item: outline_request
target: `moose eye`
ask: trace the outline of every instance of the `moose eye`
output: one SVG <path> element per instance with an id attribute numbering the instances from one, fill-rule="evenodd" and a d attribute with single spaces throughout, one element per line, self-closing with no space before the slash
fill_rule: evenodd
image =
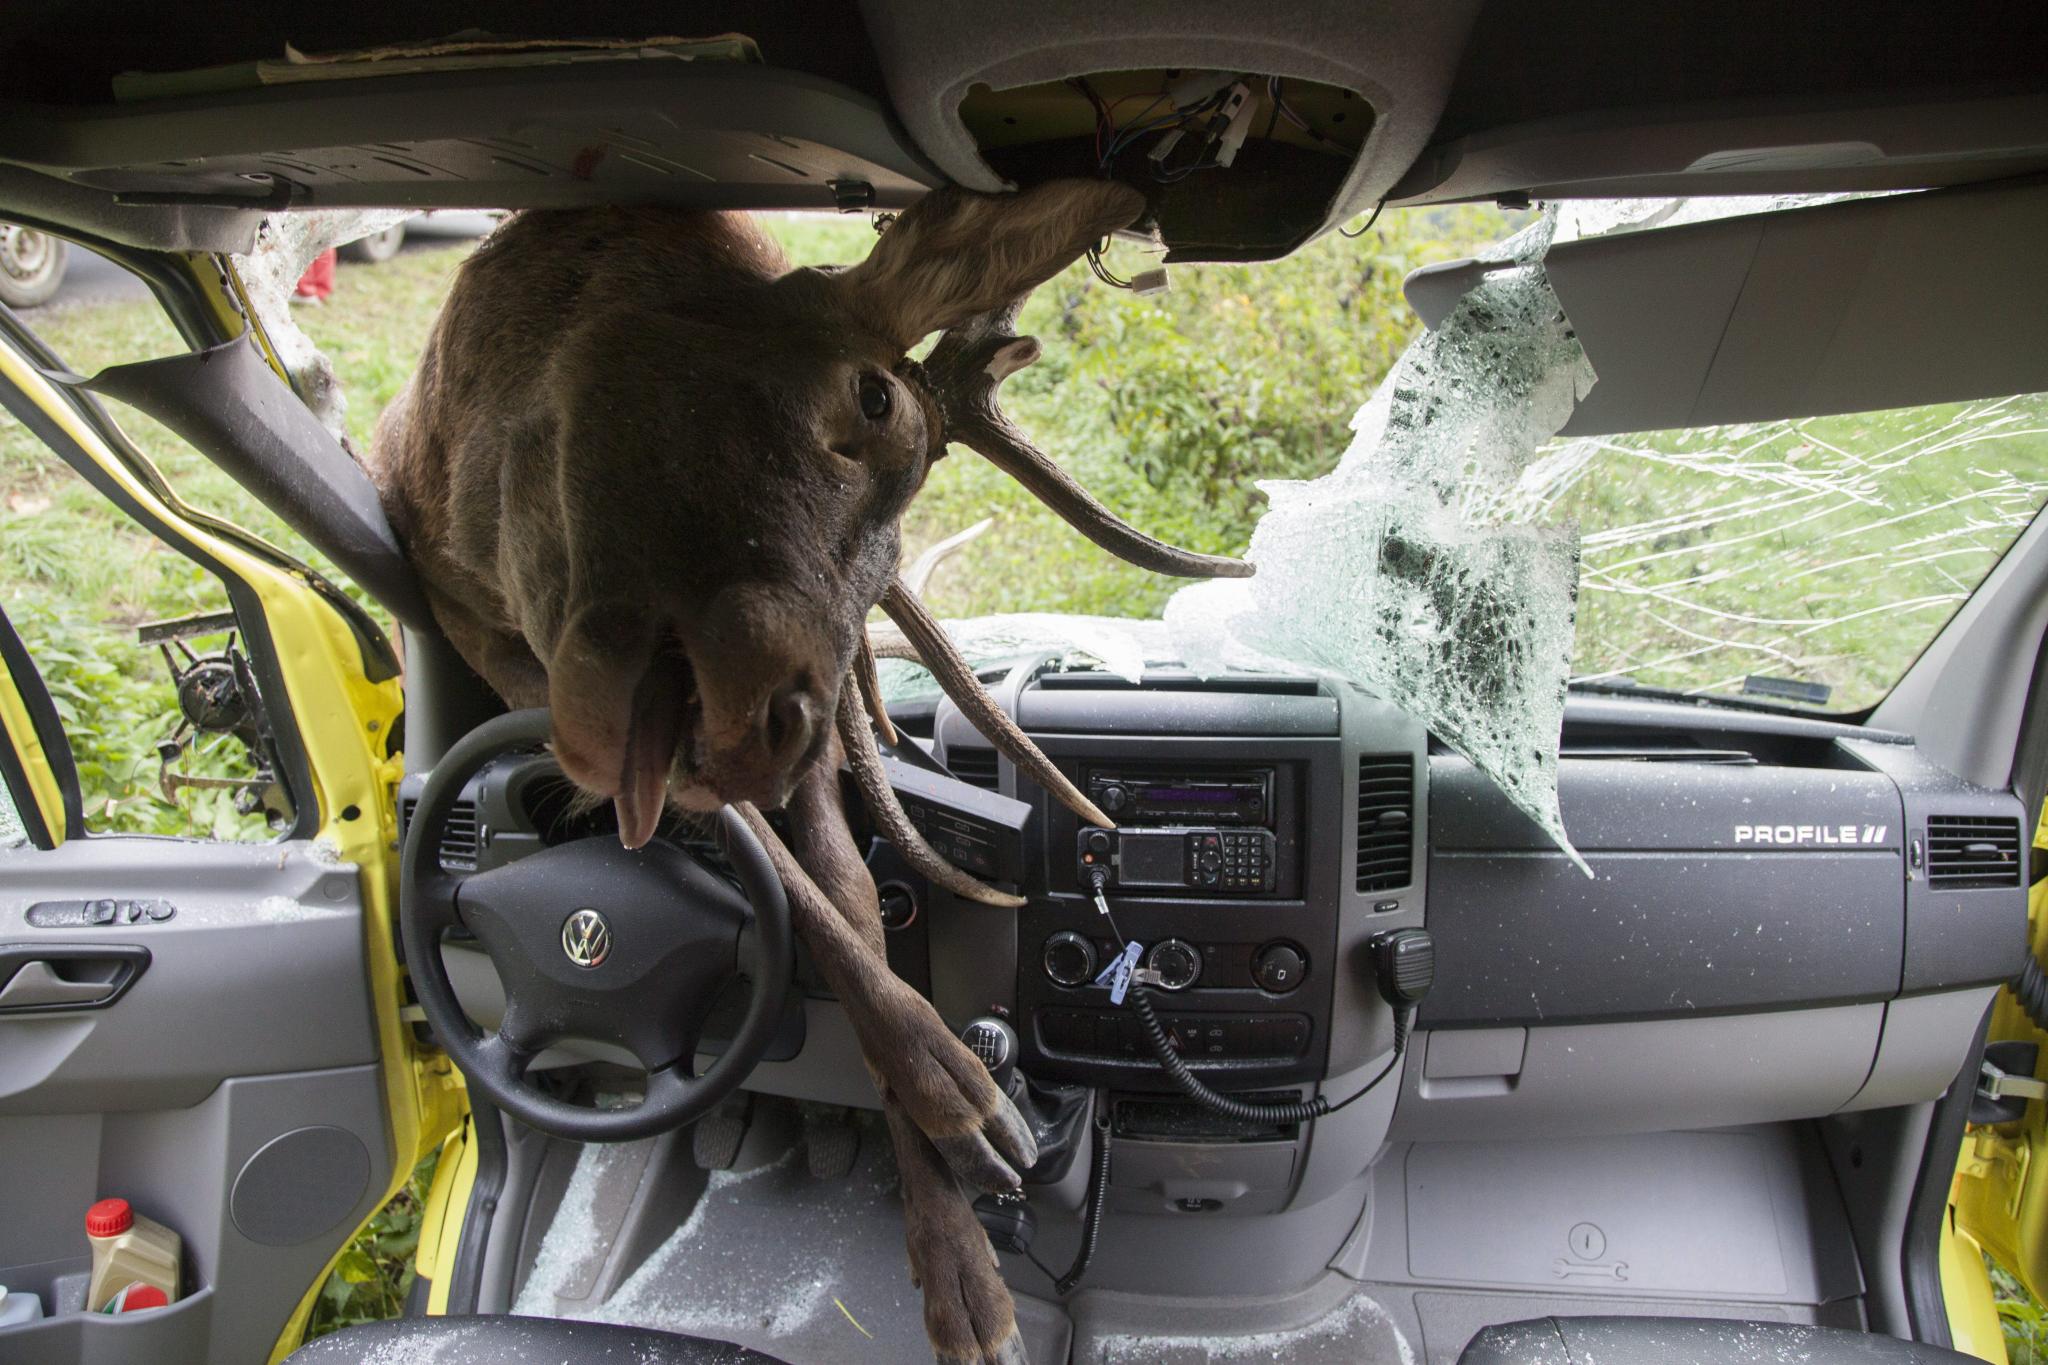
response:
<path id="1" fill-rule="evenodd" d="M 863 416 L 872 421 L 880 421 L 889 413 L 892 401 L 889 388 L 883 380 L 871 375 L 862 377 L 858 386 L 858 400 Z"/>

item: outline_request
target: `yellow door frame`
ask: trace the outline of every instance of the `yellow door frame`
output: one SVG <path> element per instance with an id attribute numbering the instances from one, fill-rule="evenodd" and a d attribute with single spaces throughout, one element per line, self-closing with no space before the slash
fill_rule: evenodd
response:
<path id="1" fill-rule="evenodd" d="M 387 755 L 387 739 L 403 708 L 402 684 L 395 678 L 371 681 L 350 622 L 312 585 L 310 572 L 282 552 L 189 506 L 173 493 L 157 468 L 133 445 L 114 446 L 74 407 L 72 397 L 12 345 L 0 342 L 0 378 L 15 388 L 119 491 L 250 591 L 262 615 L 313 785 L 294 797 L 317 806 L 317 846 L 359 869 L 368 982 L 382 1065 L 391 1145 L 391 1176 L 378 1208 L 404 1189 L 415 1166 L 456 1128 L 468 1106 L 460 1077 L 442 1053 L 419 1042 L 401 1014 L 406 992 L 396 950 L 397 839 L 395 793 L 403 757 Z M 251 327 L 274 362 L 274 353 L 247 309 L 240 281 L 223 258 L 189 255 L 178 259 L 229 336 Z M 317 1294 L 334 1268 L 332 1259 L 291 1311 L 269 1357 L 273 1365 L 298 1347 Z M 23 742 L 27 712 L 11 682 L 0 690 L 0 719 L 22 755 L 42 751 Z"/>

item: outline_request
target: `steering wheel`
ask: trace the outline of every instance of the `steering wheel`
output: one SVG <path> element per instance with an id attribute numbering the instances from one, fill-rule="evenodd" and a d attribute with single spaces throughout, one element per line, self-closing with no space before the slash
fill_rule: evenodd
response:
<path id="1" fill-rule="evenodd" d="M 543 849 L 496 868 L 464 876 L 445 871 L 438 855 L 451 812 L 468 781 L 493 758 L 549 738 L 549 712 L 538 708 L 495 717 L 472 730 L 435 765 L 408 826 L 402 857 L 398 924 L 415 993 L 436 1036 L 468 1080 L 498 1106 L 542 1132 L 578 1141 L 623 1141 L 666 1131 L 699 1119 L 738 1086 L 760 1060 L 779 1022 L 794 960 L 790 915 L 783 887 L 759 841 L 729 805 L 716 818 L 721 841 L 744 895 L 674 844 L 659 839 L 627 851 L 612 834 L 587 837 Z M 547 1094 L 526 1074 L 529 1063 L 548 1044 L 570 1037 L 612 1043 L 627 1049 L 647 1072 L 645 1099 L 632 1109 L 590 1109 Z M 506 1011 L 494 1034 L 471 1023 L 458 1002 L 439 951 L 442 932 L 460 925 L 474 933 L 504 983 Z M 699 1033 L 721 988 L 744 974 L 753 991 L 743 1020 L 726 1049 L 701 1076 L 692 1069 Z"/>

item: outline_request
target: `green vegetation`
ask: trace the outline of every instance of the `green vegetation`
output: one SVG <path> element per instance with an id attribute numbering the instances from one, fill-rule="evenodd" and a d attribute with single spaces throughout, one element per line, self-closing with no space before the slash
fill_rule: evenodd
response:
<path id="1" fill-rule="evenodd" d="M 2004 1339 L 2009 1365 L 2048 1365 L 2048 1311 L 2012 1276 L 1986 1257 L 1986 1264 L 1989 1269 Z"/>
<path id="2" fill-rule="evenodd" d="M 361 1235 L 345 1250 L 312 1308 L 306 1333 L 307 1340 L 357 1323 L 398 1317 L 415 1281 L 414 1258 L 421 1231 L 421 1219 L 438 1160 L 438 1152 L 418 1165 L 399 1194 L 374 1215 Z"/>
<path id="3" fill-rule="evenodd" d="M 217 580 L 128 521 L 11 417 L 0 416 L 0 600 L 44 671 L 78 763 L 88 825 L 98 831 L 238 838 L 269 837 L 262 818 L 236 813 L 232 791 L 186 791 L 174 805 L 158 792 L 156 742 L 173 732 L 178 711 L 159 652 L 136 643 L 137 625 L 226 609 L 226 597 Z M 351 401 L 351 429 L 363 434 L 409 372 L 461 253 L 445 250 L 411 252 L 379 268 L 343 267 L 335 305 L 298 314 L 309 332 L 333 355 Z M 75 307 L 53 306 L 26 315 L 30 326 L 71 368 L 88 374 L 110 364 L 174 353 L 184 345 L 154 302 L 141 300 Z M 326 561 L 216 467 L 155 422 L 113 403 L 115 418 L 188 503 L 236 522 L 325 571 Z M 249 767 L 229 741 L 178 765 L 189 772 L 246 777 Z M 198 653 L 220 647 L 221 636 L 191 642 Z"/>

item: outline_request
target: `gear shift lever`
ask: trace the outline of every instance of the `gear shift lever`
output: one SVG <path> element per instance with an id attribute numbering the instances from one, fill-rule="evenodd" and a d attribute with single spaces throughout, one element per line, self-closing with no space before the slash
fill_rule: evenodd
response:
<path id="1" fill-rule="evenodd" d="M 1015 1031 L 1003 1020 L 990 1016 L 982 1016 L 971 1021 L 961 1030 L 961 1039 L 989 1071 L 998 1088 L 1005 1094 L 1010 1094 L 1020 1044 Z"/>

